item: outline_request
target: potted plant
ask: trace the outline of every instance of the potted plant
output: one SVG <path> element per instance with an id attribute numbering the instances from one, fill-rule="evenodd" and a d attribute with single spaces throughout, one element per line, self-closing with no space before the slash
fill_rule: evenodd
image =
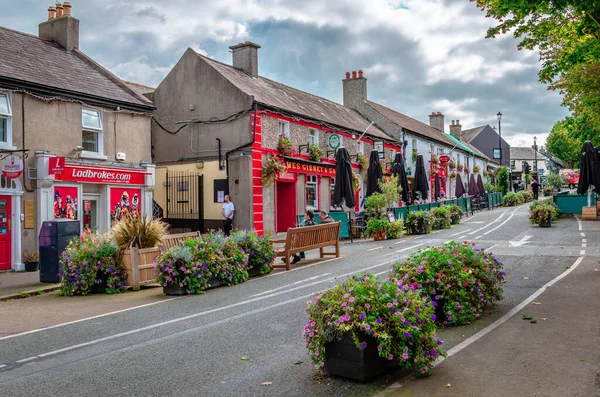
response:
<path id="1" fill-rule="evenodd" d="M 359 175 L 355 172 L 353 170 L 352 175 L 352 179 L 353 187 L 354 191 L 358 191 L 360 187 L 360 182 Z"/>
<path id="2" fill-rule="evenodd" d="M 359 169 L 360 172 L 366 171 L 368 168 L 368 160 L 366 156 L 362 153 L 359 153 L 357 156 L 358 163 Z"/>
<path id="3" fill-rule="evenodd" d="M 229 286 L 241 283 L 248 280 L 249 276 L 247 271 L 249 257 L 239 246 L 219 232 L 212 231 L 201 236 L 196 248 L 200 262 L 207 263 L 212 274 L 212 278 L 208 281 L 211 287 L 222 285 Z"/>
<path id="4" fill-rule="evenodd" d="M 399 238 L 402 234 L 403 228 L 404 228 L 403 221 L 401 220 L 395 220 L 394 222 L 390 222 L 386 230 L 386 238 L 389 239 L 395 239 Z"/>
<path id="5" fill-rule="evenodd" d="M 432 154 L 431 157 L 431 162 L 437 166 L 438 164 L 439 166 L 440 161 L 438 156 L 434 154 Z"/>
<path id="6" fill-rule="evenodd" d="M 459 163 L 456 168 L 458 173 L 464 172 L 463 171 L 463 165 Z"/>
<path id="7" fill-rule="evenodd" d="M 450 158 L 449 165 L 449 169 L 452 171 L 456 169 L 456 162 L 454 158 L 452 158 L 451 160 Z"/>
<path id="8" fill-rule="evenodd" d="M 474 243 L 465 242 L 461 243 L 451 241 L 439 247 L 428 247 L 410 255 L 406 261 L 394 265 L 390 275 L 391 279 L 413 284 L 417 288 L 422 289 L 422 294 L 430 298 L 439 311 L 436 317 L 441 324 L 448 325 L 464 325 L 481 317 L 486 306 L 493 304 L 503 299 L 504 272 L 502 270 L 503 265 L 493 255 L 475 247 Z"/>
<path id="9" fill-rule="evenodd" d="M 285 134 L 281 134 L 280 133 L 278 142 L 277 149 L 283 157 L 284 156 L 291 156 L 294 152 L 293 145 L 291 140 L 289 136 Z"/>
<path id="10" fill-rule="evenodd" d="M 168 295 L 202 294 L 208 287 L 208 281 L 212 274 L 207 263 L 197 259 L 204 259 L 204 257 L 198 258 L 197 243 L 199 241 L 190 238 L 185 240 L 181 246 L 176 246 L 158 257 L 155 264 L 155 273 L 157 277 L 157 281 L 163 288 L 163 292 Z"/>
<path id="11" fill-rule="evenodd" d="M 412 158 L 413 162 L 416 162 L 418 156 L 418 152 L 417 149 L 412 149 Z"/>
<path id="12" fill-rule="evenodd" d="M 303 334 L 314 368 L 318 370 L 325 369 L 331 374 L 361 381 L 367 381 L 383 373 L 398 367 L 408 368 L 412 366 L 417 376 L 425 376 L 430 375 L 435 359 L 446 355 L 439 349 L 442 342 L 436 339 L 435 317 L 432 306 L 428 299 L 421 296 L 412 285 L 406 285 L 401 282 L 382 282 L 371 274 L 364 273 L 350 278 L 344 283 L 314 295 L 307 307 L 308 318 Z"/>
<path id="13" fill-rule="evenodd" d="M 543 188 L 543 195 L 546 196 L 551 196 L 553 195 L 553 191 L 551 187 L 547 187 Z"/>
<path id="14" fill-rule="evenodd" d="M 433 230 L 447 229 L 451 227 L 452 220 L 451 213 L 445 206 L 439 206 L 441 207 L 436 207 L 431 210 L 432 217 L 433 221 L 432 226 Z"/>
<path id="15" fill-rule="evenodd" d="M 465 166 L 464 169 L 465 174 L 469 175 L 471 171 L 471 169 L 469 167 Z"/>
<path id="16" fill-rule="evenodd" d="M 464 213 L 463 213 L 462 209 L 458 205 L 452 204 L 451 205 L 447 205 L 446 207 L 450 213 L 451 220 L 451 224 L 454 225 L 460 224 L 460 220 Z"/>
<path id="17" fill-rule="evenodd" d="M 456 174 L 455 172 L 451 172 L 449 175 L 449 179 L 452 179 L 450 180 L 456 179 Z"/>
<path id="18" fill-rule="evenodd" d="M 370 196 L 365 199 L 364 205 L 366 210 L 371 213 L 377 216 L 383 212 L 384 212 L 385 208 L 387 204 L 386 197 L 381 193 L 376 192 Z"/>
<path id="19" fill-rule="evenodd" d="M 39 256 L 37 251 L 32 252 L 30 253 L 26 251 L 25 251 L 23 256 L 24 258 L 25 270 L 28 272 L 34 272 L 39 270 Z"/>
<path id="20" fill-rule="evenodd" d="M 430 233 L 433 221 L 430 211 L 412 211 L 408 213 L 408 214 L 404 222 L 406 230 L 408 234 L 425 234 Z"/>
<path id="21" fill-rule="evenodd" d="M 519 199 L 516 193 L 511 192 L 506 194 L 503 197 L 503 201 L 502 205 L 505 207 L 515 206 L 519 204 Z"/>
<path id="22" fill-rule="evenodd" d="M 486 178 L 490 176 L 490 172 L 488 170 L 484 170 L 483 173 L 484 177 L 486 177 Z"/>
<path id="23" fill-rule="evenodd" d="M 321 160 L 322 159 L 324 155 L 324 151 L 317 145 L 310 145 L 309 150 L 309 158 L 313 161 L 317 162 Z"/>
<path id="24" fill-rule="evenodd" d="M 553 205 L 549 203 L 540 203 L 534 202 L 530 207 L 530 214 L 529 218 L 532 224 L 537 224 L 541 227 L 551 227 L 551 221 L 557 217 L 557 211 Z M 537 205 L 533 204 L 537 203 Z"/>
<path id="25" fill-rule="evenodd" d="M 386 215 L 382 215 L 379 217 L 370 217 L 367 221 L 365 232 L 366 235 L 374 238 L 375 241 L 380 241 L 385 240 L 388 229 L 390 225 L 390 222 Z"/>
<path id="26" fill-rule="evenodd" d="M 477 174 L 480 172 L 480 167 L 478 165 L 474 165 L 473 170 L 474 173 Z"/>
<path id="27" fill-rule="evenodd" d="M 278 174 L 282 173 L 286 171 L 285 165 L 281 163 L 278 157 L 274 156 L 270 156 L 263 165 L 262 170 L 261 181 L 264 187 L 268 187 L 273 184 Z"/>
<path id="28" fill-rule="evenodd" d="M 240 247 L 248 256 L 248 263 L 247 270 L 249 277 L 252 277 L 269 273 L 272 271 L 275 257 L 273 246 L 270 237 L 266 236 L 259 236 L 256 232 L 250 231 L 240 231 L 242 230 L 231 233 L 230 240 Z"/>

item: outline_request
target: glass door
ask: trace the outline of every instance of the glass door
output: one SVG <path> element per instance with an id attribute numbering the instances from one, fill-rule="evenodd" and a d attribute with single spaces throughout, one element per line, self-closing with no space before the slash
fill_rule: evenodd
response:
<path id="1" fill-rule="evenodd" d="M 94 197 L 84 196 L 83 201 L 83 230 L 96 231 L 98 227 L 98 198 Z"/>

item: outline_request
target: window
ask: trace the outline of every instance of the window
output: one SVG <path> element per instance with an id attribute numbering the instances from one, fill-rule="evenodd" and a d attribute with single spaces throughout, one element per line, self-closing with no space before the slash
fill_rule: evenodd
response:
<path id="1" fill-rule="evenodd" d="M 315 175 L 307 175 L 306 192 L 306 201 L 307 209 L 315 210 L 318 209 L 318 177 Z"/>
<path id="2" fill-rule="evenodd" d="M 10 94 L 0 93 L 0 148 L 9 149 L 15 149 L 12 145 L 12 118 L 10 98 Z"/>
<path id="3" fill-rule="evenodd" d="M 438 157 L 444 155 L 444 149 L 442 148 L 437 148 L 437 155 Z"/>
<path id="4" fill-rule="evenodd" d="M 310 129 L 309 132 L 309 145 L 314 145 L 319 146 L 319 131 L 315 129 Z"/>
<path id="5" fill-rule="evenodd" d="M 469 167 L 470 167 L 470 158 L 468 157 L 466 157 L 466 166 Z"/>
<path id="6" fill-rule="evenodd" d="M 289 122 L 287 121 L 278 120 L 278 131 L 279 135 L 284 135 L 289 136 L 290 134 Z"/>
<path id="7" fill-rule="evenodd" d="M 358 143 L 358 153 L 364 154 L 365 152 L 364 145 L 364 141 L 363 143 L 362 141 Z"/>
<path id="8" fill-rule="evenodd" d="M 390 158 L 392 162 L 393 162 L 396 156 L 397 151 L 393 149 L 390 149 Z"/>
<path id="9" fill-rule="evenodd" d="M 511 168 L 515 168 L 515 160 L 511 160 L 510 164 L 511 166 Z"/>
<path id="10" fill-rule="evenodd" d="M 82 109 L 82 144 L 84 152 L 83 156 L 92 154 L 103 155 L 103 138 L 102 123 L 100 111 L 88 109 Z"/>
<path id="11" fill-rule="evenodd" d="M 412 139 L 412 150 L 414 151 L 418 151 L 417 145 L 417 141 L 416 139 Z"/>

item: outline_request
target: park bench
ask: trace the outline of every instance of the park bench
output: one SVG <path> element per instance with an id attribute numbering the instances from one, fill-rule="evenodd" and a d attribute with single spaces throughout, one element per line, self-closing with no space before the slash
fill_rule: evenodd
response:
<path id="1" fill-rule="evenodd" d="M 187 238 L 196 238 L 200 237 L 201 232 L 197 231 L 196 232 L 192 232 L 166 235 L 163 237 L 159 246 L 162 253 L 168 252 L 172 247 L 179 245 Z"/>
<path id="2" fill-rule="evenodd" d="M 318 248 L 320 249 L 320 259 L 327 255 L 338 257 L 340 256 L 339 247 L 339 240 L 340 222 L 333 222 L 304 227 L 294 228 L 289 228 L 285 239 L 271 240 L 273 244 L 285 243 L 284 247 L 279 249 L 275 249 L 276 256 L 285 258 L 285 265 L 276 264 L 274 267 L 284 267 L 290 271 L 291 256 L 300 252 L 312 250 Z M 335 252 L 325 252 L 323 247 L 335 246 Z"/>

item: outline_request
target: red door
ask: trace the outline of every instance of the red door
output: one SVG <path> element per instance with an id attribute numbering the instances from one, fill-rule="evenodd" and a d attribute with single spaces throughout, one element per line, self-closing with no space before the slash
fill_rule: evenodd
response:
<path id="1" fill-rule="evenodd" d="M 0 196 L 0 270 L 6 270 L 11 268 L 11 248 L 12 244 L 11 235 L 11 196 Z"/>
<path id="2" fill-rule="evenodd" d="M 276 203 L 276 232 L 286 232 L 288 228 L 296 226 L 296 201 L 295 182 L 276 181 L 276 195 L 275 199 Z"/>

